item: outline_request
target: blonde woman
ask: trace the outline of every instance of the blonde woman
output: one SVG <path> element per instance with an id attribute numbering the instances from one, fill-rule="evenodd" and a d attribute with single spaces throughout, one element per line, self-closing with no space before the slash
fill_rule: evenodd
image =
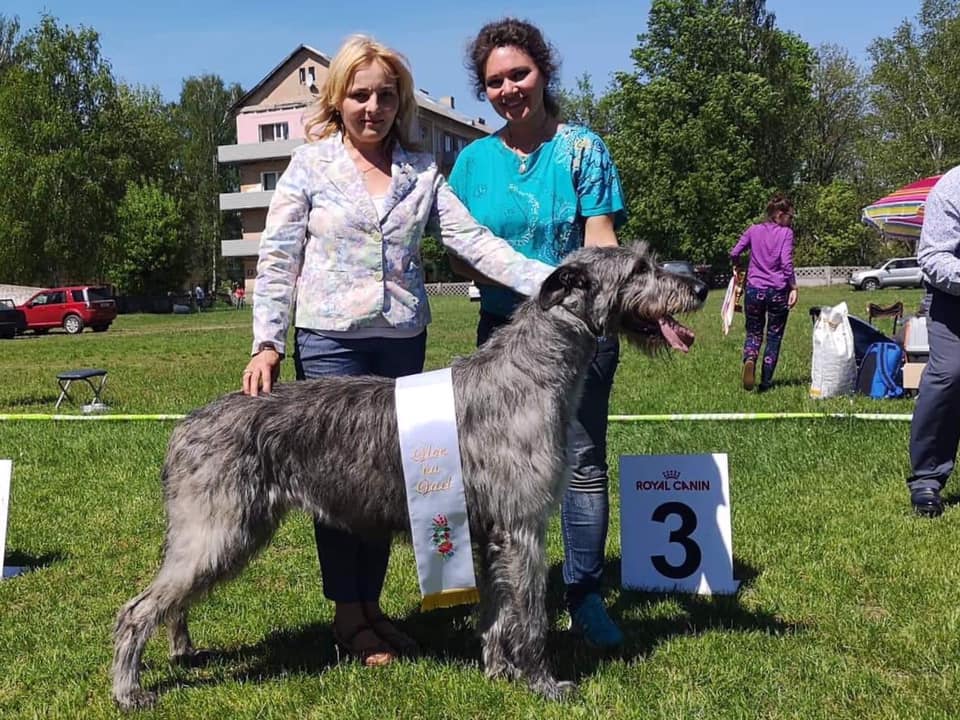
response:
<path id="1" fill-rule="evenodd" d="M 308 142 L 296 149 L 273 195 L 261 241 L 253 301 L 253 354 L 243 374 L 242 387 L 246 394 L 269 393 L 287 351 L 286 338 L 294 305 L 294 360 L 297 379 L 367 374 L 395 377 L 422 372 L 430 314 L 420 254 L 421 241 L 427 233 L 439 238 L 453 253 L 485 275 L 526 295 L 533 294 L 552 267 L 525 258 L 476 222 L 446 184 L 430 155 L 416 151 L 411 141 L 416 110 L 413 80 L 403 56 L 370 38 L 353 35 L 332 59 L 325 84 L 306 126 Z M 378 604 L 389 556 L 390 539 L 353 536 L 314 521 L 325 596 L 335 602 L 334 634 L 338 644 L 369 666 L 388 665 L 397 655 L 416 653 L 416 644 L 385 617 Z"/>

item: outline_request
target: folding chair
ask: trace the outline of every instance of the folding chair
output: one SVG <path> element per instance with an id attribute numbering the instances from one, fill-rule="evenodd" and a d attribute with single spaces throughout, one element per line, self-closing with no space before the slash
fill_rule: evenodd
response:
<path id="1" fill-rule="evenodd" d="M 885 307 L 872 303 L 868 303 L 867 309 L 868 313 L 868 322 L 873 325 L 873 319 L 889 317 L 893 318 L 893 323 L 891 335 L 896 334 L 898 324 L 903 321 L 903 303 L 899 301 L 891 305 Z"/>
<path id="2" fill-rule="evenodd" d="M 89 407 L 103 406 L 101 395 L 106 382 L 107 370 L 90 368 L 82 368 L 58 373 L 57 380 L 61 392 L 56 404 L 55 409 L 59 408 L 64 399 L 74 402 L 68 391 L 73 381 L 84 381 L 93 390 L 93 399 Z M 100 378 L 98 383 L 93 382 L 95 378 Z"/>

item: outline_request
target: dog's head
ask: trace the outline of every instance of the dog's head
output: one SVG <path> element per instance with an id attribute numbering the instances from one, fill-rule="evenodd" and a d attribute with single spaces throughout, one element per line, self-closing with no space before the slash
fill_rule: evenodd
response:
<path id="1" fill-rule="evenodd" d="M 592 333 L 598 336 L 620 334 L 645 351 L 653 353 L 669 347 L 686 353 L 694 339 L 693 332 L 675 320 L 674 316 L 700 309 L 707 297 L 707 286 L 696 278 L 664 271 L 656 262 L 656 258 L 642 242 L 629 247 L 585 248 L 572 253 L 543 283 L 538 300 L 542 310 L 561 307 L 580 319 Z"/>

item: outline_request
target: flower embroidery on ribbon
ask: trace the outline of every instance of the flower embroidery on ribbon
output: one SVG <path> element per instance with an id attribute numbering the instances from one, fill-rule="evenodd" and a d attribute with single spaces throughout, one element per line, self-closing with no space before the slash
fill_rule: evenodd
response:
<path id="1" fill-rule="evenodd" d="M 442 514 L 437 514 L 432 521 L 432 534 L 431 541 L 435 548 L 437 553 L 445 559 L 450 558 L 454 556 L 454 546 L 451 537 L 451 530 L 446 516 Z"/>

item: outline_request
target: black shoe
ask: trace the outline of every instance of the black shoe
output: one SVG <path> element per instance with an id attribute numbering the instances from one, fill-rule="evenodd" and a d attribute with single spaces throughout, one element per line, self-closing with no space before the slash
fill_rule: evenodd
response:
<path id="1" fill-rule="evenodd" d="M 914 512 L 921 517 L 934 518 L 943 514 L 944 506 L 938 489 L 930 488 L 925 488 L 911 491 L 911 502 Z"/>

